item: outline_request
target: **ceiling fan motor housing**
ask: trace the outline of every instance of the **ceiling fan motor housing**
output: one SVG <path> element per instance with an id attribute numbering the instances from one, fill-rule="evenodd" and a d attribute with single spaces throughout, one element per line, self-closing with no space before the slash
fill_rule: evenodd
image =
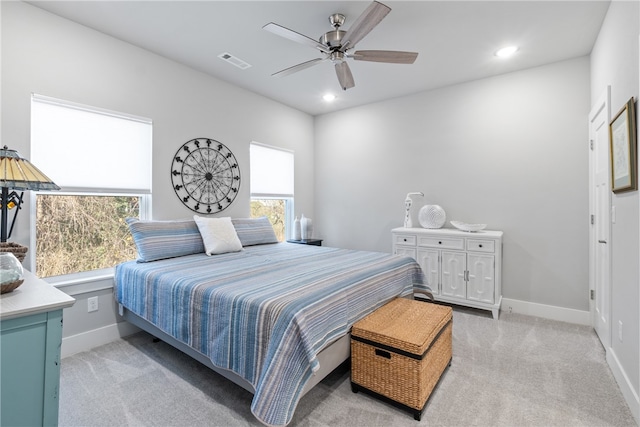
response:
<path id="1" fill-rule="evenodd" d="M 346 33 L 346 31 L 340 30 L 334 30 L 328 32 L 321 36 L 319 40 L 320 42 L 333 50 L 338 49 L 342 47 L 341 41 Z"/>

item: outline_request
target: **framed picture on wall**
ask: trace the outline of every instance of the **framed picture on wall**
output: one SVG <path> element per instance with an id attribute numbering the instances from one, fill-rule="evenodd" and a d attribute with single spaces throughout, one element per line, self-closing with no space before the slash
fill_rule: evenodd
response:
<path id="1" fill-rule="evenodd" d="M 635 102 L 633 96 L 616 115 L 609 125 L 611 169 L 612 179 L 612 191 L 615 193 L 637 190 L 637 159 L 636 155 L 637 143 L 636 137 Z"/>

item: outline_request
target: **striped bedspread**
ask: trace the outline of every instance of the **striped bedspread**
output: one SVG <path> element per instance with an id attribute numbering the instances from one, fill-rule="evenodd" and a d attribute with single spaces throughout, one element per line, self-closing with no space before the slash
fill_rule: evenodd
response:
<path id="1" fill-rule="evenodd" d="M 268 425 L 285 425 L 289 423 L 306 382 L 318 368 L 317 354 L 326 346 L 347 333 L 353 323 L 395 297 L 408 295 L 415 289 L 427 289 L 420 266 L 411 258 L 380 253 L 283 243 L 246 247 L 240 252 L 211 256 L 198 254 L 146 263 L 126 262 L 116 267 L 115 284 L 117 301 L 172 336 L 208 356 L 216 366 L 233 371 L 256 387 L 251 409 L 259 420 Z"/>

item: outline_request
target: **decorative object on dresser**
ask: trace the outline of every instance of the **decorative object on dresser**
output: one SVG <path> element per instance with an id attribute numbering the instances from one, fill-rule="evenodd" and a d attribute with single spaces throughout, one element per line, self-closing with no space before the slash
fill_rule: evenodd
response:
<path id="1" fill-rule="evenodd" d="M 480 231 L 486 228 L 487 224 L 470 224 L 459 221 L 453 221 L 453 220 L 449 222 L 456 228 L 463 231 L 470 232 L 475 232 Z"/>
<path id="2" fill-rule="evenodd" d="M 0 252 L 12 252 L 20 261 L 24 260 L 28 248 L 16 243 L 7 242 L 11 235 L 17 216 L 22 204 L 24 191 L 19 194 L 14 190 L 57 190 L 61 189 L 54 182 L 15 150 L 10 149 L 5 145 L 0 151 L 0 179 L 1 195 L 0 202 L 1 206 L 0 231 Z M 14 209 L 13 218 L 8 229 L 8 217 L 10 209 Z"/>
<path id="3" fill-rule="evenodd" d="M 399 255 L 408 255 L 414 258 L 422 268 L 435 300 L 492 311 L 493 319 L 498 319 L 502 297 L 501 293 L 502 231 L 494 231 L 484 230 L 473 233 L 451 229 L 394 228 L 392 232 L 393 253 Z"/>
<path id="4" fill-rule="evenodd" d="M 609 130 L 610 141 L 612 190 L 615 193 L 637 190 L 637 162 L 636 153 L 637 149 L 636 132 L 636 123 L 635 104 L 634 97 L 631 97 L 610 123 Z"/>
<path id="5" fill-rule="evenodd" d="M 401 298 L 396 298 L 353 325 L 351 333 L 351 384 L 353 392 L 364 391 L 413 413 L 415 419 L 419 421 L 428 399 L 445 370 L 451 364 L 452 354 L 452 311 L 451 307 Z"/>
<path id="6" fill-rule="evenodd" d="M 10 252 L 0 253 L 0 294 L 11 292 L 20 286 L 24 282 L 23 275 L 24 273 L 23 268 L 19 260 Z"/>
<path id="7" fill-rule="evenodd" d="M 411 196 L 414 195 L 418 195 L 423 196 L 425 195 L 421 192 L 409 192 L 406 196 L 404 204 L 405 204 L 405 210 L 404 227 L 409 228 L 413 227 L 412 226 L 411 212 L 412 200 Z"/>
<path id="8" fill-rule="evenodd" d="M 240 169 L 237 161 L 231 150 L 221 143 L 215 140 L 207 138 L 198 138 L 187 141 L 179 148 L 173 159 L 171 167 L 171 178 L 174 191 L 182 203 L 192 211 L 202 214 L 210 214 L 222 211 L 231 205 L 238 193 L 240 185 Z"/>
<path id="9" fill-rule="evenodd" d="M 446 214 L 444 210 L 441 206 L 437 205 L 425 205 L 420 209 L 419 214 L 419 220 L 420 224 L 423 228 L 432 229 L 442 228 L 446 221 Z"/>
<path id="10" fill-rule="evenodd" d="M 40 279 L 25 269 L 23 278 L 24 282 L 17 292 L 0 296 L 0 385 L 3 393 L 0 402 L 0 426 L 58 426 L 59 396 L 60 350 L 61 349 L 63 309 L 74 305 L 75 299 Z"/>

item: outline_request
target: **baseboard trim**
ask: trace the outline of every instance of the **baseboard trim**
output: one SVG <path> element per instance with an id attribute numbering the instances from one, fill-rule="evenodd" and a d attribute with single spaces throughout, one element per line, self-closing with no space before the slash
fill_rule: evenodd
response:
<path id="1" fill-rule="evenodd" d="M 127 322 L 120 322 L 71 336 L 62 338 L 61 359 L 83 351 L 87 351 L 95 347 L 100 346 L 140 331 L 139 328 Z"/>
<path id="2" fill-rule="evenodd" d="M 534 316 L 554 320 L 583 325 L 591 325 L 591 315 L 589 311 L 585 311 L 548 305 L 518 300 L 512 299 L 502 298 L 501 312 L 510 312 Z"/>
<path id="3" fill-rule="evenodd" d="M 640 425 L 640 399 L 638 393 L 634 390 L 630 381 L 627 375 L 619 361 L 613 349 L 609 348 L 606 352 L 606 359 L 609 366 L 628 406 L 638 425 Z"/>

